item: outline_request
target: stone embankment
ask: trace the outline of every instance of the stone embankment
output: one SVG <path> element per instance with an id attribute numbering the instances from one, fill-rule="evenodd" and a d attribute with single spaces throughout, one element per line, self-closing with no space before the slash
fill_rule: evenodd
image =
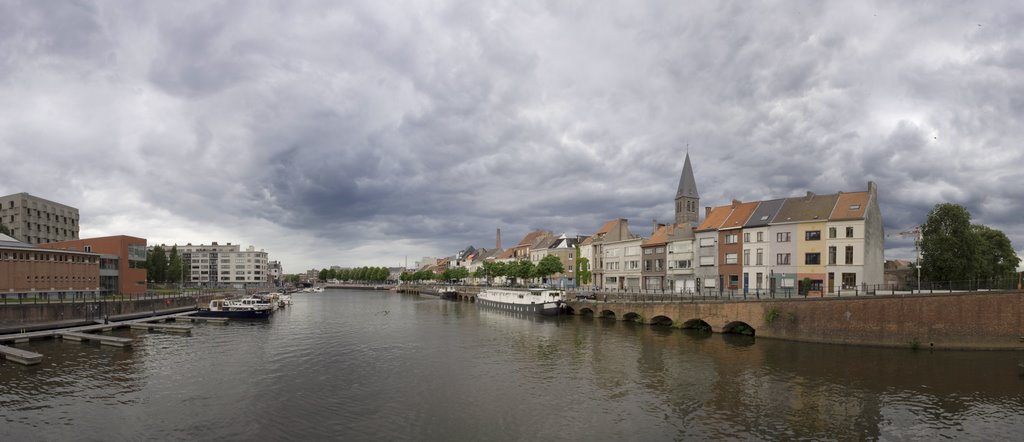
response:
<path id="1" fill-rule="evenodd" d="M 93 324 L 98 320 L 119 320 L 191 310 L 200 305 L 207 305 L 212 298 L 225 296 L 219 293 L 206 293 L 193 296 L 170 296 L 166 297 L 152 296 L 141 299 L 109 300 L 83 300 L 47 303 L 46 302 L 19 304 L 14 303 L 0 304 L 0 334 Z"/>

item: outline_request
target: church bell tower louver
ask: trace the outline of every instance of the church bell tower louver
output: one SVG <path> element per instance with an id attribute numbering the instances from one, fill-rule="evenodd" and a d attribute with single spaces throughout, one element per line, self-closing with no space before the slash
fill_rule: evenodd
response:
<path id="1" fill-rule="evenodd" d="M 699 222 L 699 196 L 688 152 L 687 152 L 675 199 L 675 224 L 680 225 L 689 225 L 696 226 Z"/>

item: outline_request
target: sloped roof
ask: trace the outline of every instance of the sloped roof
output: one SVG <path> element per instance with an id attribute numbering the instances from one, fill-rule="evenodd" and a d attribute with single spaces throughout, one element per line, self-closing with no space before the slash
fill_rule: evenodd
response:
<path id="1" fill-rule="evenodd" d="M 497 255 L 495 259 L 510 259 L 514 257 L 514 251 L 516 251 L 512 248 L 509 248 Z"/>
<path id="2" fill-rule="evenodd" d="M 699 198 L 699 196 L 688 152 L 685 158 L 684 165 L 677 190 L 676 198 L 684 197 Z"/>
<path id="3" fill-rule="evenodd" d="M 855 220 L 864 218 L 869 198 L 869 192 L 863 192 L 839 193 L 837 202 L 828 219 L 835 221 L 844 220 Z"/>
<path id="4" fill-rule="evenodd" d="M 837 194 L 823 195 L 816 195 L 809 191 L 806 196 L 787 198 L 778 213 L 773 220 L 773 223 L 782 223 L 821 220 L 824 221 L 828 219 L 836 203 L 838 196 Z"/>
<path id="5" fill-rule="evenodd" d="M 782 206 L 786 199 L 774 199 L 776 200 L 762 201 L 761 202 L 751 215 L 749 219 L 744 225 L 745 228 L 759 227 L 769 225 Z"/>
<path id="6" fill-rule="evenodd" d="M 614 229 L 619 223 L 623 221 L 623 219 L 619 219 L 611 220 L 607 222 L 596 232 L 594 236 L 600 235 L 602 234 L 606 234 Z"/>
<path id="7" fill-rule="evenodd" d="M 733 210 L 729 217 L 723 222 L 719 229 L 727 229 L 742 228 L 747 222 L 760 203 L 759 201 L 743 203 L 734 200 Z"/>
<path id="8" fill-rule="evenodd" d="M 651 237 L 646 239 L 642 241 L 641 245 L 646 246 L 661 245 L 665 244 L 670 234 L 670 230 L 671 230 L 673 226 L 667 225 L 661 225 L 652 233 Z"/>
<path id="9" fill-rule="evenodd" d="M 733 207 L 730 205 L 726 206 L 721 206 L 713 208 L 710 214 L 707 215 L 702 223 L 697 227 L 696 231 L 718 230 L 722 225 L 732 212 Z"/>
<path id="10" fill-rule="evenodd" d="M 559 238 L 552 236 L 544 236 L 539 239 L 538 242 L 531 247 L 533 250 L 546 249 L 551 247 Z"/>
<path id="11" fill-rule="evenodd" d="M 525 235 L 523 239 L 518 243 L 517 247 L 528 246 L 533 246 L 546 236 L 552 233 L 547 231 L 541 230 L 536 230 Z"/>
<path id="12" fill-rule="evenodd" d="M 32 249 L 39 248 L 37 246 L 19 241 L 14 238 L 4 234 L 0 234 L 0 247 L 15 248 L 23 248 Z"/>

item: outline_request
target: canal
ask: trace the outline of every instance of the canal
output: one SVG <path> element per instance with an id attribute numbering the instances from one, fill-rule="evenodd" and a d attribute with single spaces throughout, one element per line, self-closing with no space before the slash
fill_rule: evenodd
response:
<path id="1" fill-rule="evenodd" d="M 295 294 L 294 304 L 263 323 L 235 321 L 227 325 L 197 324 L 190 337 L 125 329 L 115 335 L 136 338 L 134 348 L 125 349 L 55 340 L 34 341 L 19 346 L 45 355 L 42 363 L 33 367 L 0 361 L 0 440 L 503 440 L 912 439 L 950 438 L 1011 441 L 1024 433 L 1024 378 L 1018 365 L 1024 357 L 1018 352 L 936 352 L 810 344 L 701 333 L 583 317 L 545 318 L 514 316 L 437 298 L 368 291 L 328 291 L 321 294 Z"/>

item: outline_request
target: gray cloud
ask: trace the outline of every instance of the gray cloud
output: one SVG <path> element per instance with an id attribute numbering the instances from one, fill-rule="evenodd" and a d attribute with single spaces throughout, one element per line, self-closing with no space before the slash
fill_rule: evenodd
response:
<path id="1" fill-rule="evenodd" d="M 26 191 L 82 208 L 84 232 L 135 234 L 159 242 L 234 241 L 266 248 L 292 271 L 329 265 L 396 264 L 403 256 L 445 255 L 468 244 L 489 247 L 499 226 L 508 245 L 533 228 L 588 235 L 610 218 L 629 217 L 638 233 L 647 233 L 651 219 L 670 220 L 679 171 L 688 145 L 704 205 L 865 188 L 867 180 L 877 181 L 887 232 L 916 226 L 935 203 L 949 201 L 965 204 L 978 221 L 1003 230 L 1023 249 L 1021 170 L 1024 100 L 1024 42 L 1019 34 L 1024 14 L 1012 1 L 970 5 L 954 2 L 917 4 L 792 2 L 753 4 L 746 2 L 620 4 L 615 2 L 439 2 L 281 2 L 265 4 L 204 1 L 142 4 L 8 2 L 0 5 L 0 100 L 11 104 L 0 110 L 0 194 Z M 889 256 L 904 257 L 913 252 L 905 240 L 890 239 Z"/>

